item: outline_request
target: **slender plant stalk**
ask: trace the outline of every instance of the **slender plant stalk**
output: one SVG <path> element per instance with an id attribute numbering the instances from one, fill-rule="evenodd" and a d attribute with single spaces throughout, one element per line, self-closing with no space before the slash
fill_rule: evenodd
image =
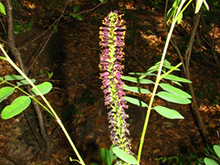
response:
<path id="1" fill-rule="evenodd" d="M 171 24 L 170 30 L 167 36 L 166 42 L 164 47 L 162 56 L 160 66 L 158 72 L 157 77 L 154 88 L 152 94 L 149 104 L 148 109 L 147 111 L 145 120 L 141 137 L 140 142 L 138 154 L 138 158 L 137 159 L 138 163 L 140 163 L 140 161 L 143 145 L 146 132 L 149 121 L 150 114 L 152 107 L 152 106 L 157 89 L 158 88 L 159 82 L 161 79 L 161 74 L 163 65 L 167 51 L 170 40 L 176 23 L 177 19 L 178 16 L 181 11 L 182 8 L 184 3 L 185 3 L 185 0 L 182 0 L 177 12 L 174 19 L 173 20 Z"/>
<path id="2" fill-rule="evenodd" d="M 57 122 L 60 126 L 68 140 L 71 146 L 78 158 L 80 162 L 80 164 L 85 165 L 85 164 L 78 151 L 73 142 L 66 129 L 62 123 L 62 122 L 58 116 L 55 111 L 52 107 L 47 100 L 38 89 L 28 77 L 22 72 L 20 68 L 16 66 L 16 65 L 10 58 L 0 43 L 0 48 L 4 55 L 5 55 L 6 59 L 14 68 L 16 70 L 20 73 L 37 92 L 39 95 L 43 100 L 48 107 L 51 112 L 56 120 L 57 120 Z"/>

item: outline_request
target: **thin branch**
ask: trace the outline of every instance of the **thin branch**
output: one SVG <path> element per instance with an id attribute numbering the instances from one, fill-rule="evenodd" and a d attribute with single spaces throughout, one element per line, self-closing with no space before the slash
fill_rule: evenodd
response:
<path id="1" fill-rule="evenodd" d="M 50 39 L 55 31 L 55 28 L 54 28 L 45 42 L 42 48 L 32 63 L 29 68 L 28 71 L 28 73 L 38 58 L 41 54 L 45 48 Z M 56 28 L 59 23 L 61 18 L 62 18 L 65 11 L 68 3 L 70 1 L 68 0 L 67 0 L 62 12 L 58 19 L 56 19 L 52 25 L 43 33 L 43 35 L 47 33 L 45 32 L 48 32 L 55 24 Z M 36 38 L 35 40 L 36 40 L 42 36 L 41 34 L 41 36 Z"/>
<path id="2" fill-rule="evenodd" d="M 189 69 L 190 65 L 191 55 L 193 44 L 197 29 L 199 24 L 201 14 L 201 10 L 200 12 L 196 14 L 195 19 L 194 26 L 190 39 L 187 50 L 186 49 L 185 56 L 185 64 L 183 63 L 184 64 L 183 67 L 186 78 L 190 80 L 190 73 Z M 199 127 L 199 128 L 201 131 L 202 135 L 206 142 L 208 142 L 208 137 L 207 132 L 200 114 L 198 105 L 194 91 L 192 84 L 190 82 L 189 87 L 192 97 L 193 104 L 191 104 L 194 115 L 195 114 Z M 182 62 L 184 62 L 183 58 L 175 42 L 171 42 L 173 46 L 174 46 L 178 53 Z"/>
<path id="3" fill-rule="evenodd" d="M 0 41 L 8 45 L 10 44 L 6 41 L 2 39 L 0 39 Z"/>
<path id="4" fill-rule="evenodd" d="M 75 14 L 79 15 L 85 13 L 90 12 L 94 10 L 103 4 L 107 2 L 105 1 L 102 3 L 100 3 L 94 7 L 90 9 L 82 11 L 83 12 L 75 13 Z"/>
<path id="5" fill-rule="evenodd" d="M 1 24 L 5 33 L 7 34 L 7 32 L 3 22 L 1 18 L 0 20 Z"/>
<path id="6" fill-rule="evenodd" d="M 25 45 L 19 48 L 20 49 L 21 49 L 28 46 L 30 44 L 34 42 L 43 36 L 56 24 L 57 25 L 62 17 L 63 17 L 63 15 L 69 1 L 70 0 L 67 0 L 67 1 L 63 10 L 60 16 L 58 17 L 60 18 L 58 18 L 49 26 L 47 30 L 46 30 L 40 35 Z"/>
<path id="7" fill-rule="evenodd" d="M 211 51 L 213 57 L 217 65 L 220 66 L 220 63 L 216 54 L 215 47 L 215 45 L 212 39 L 211 38 L 211 37 L 208 31 L 208 28 L 205 22 L 203 15 L 201 15 L 201 20 L 205 31 L 207 35 L 207 37 Z"/>
<path id="8" fill-rule="evenodd" d="M 23 63 L 23 62 L 19 49 L 16 47 L 15 42 L 13 31 L 13 17 L 12 10 L 13 10 L 11 5 L 10 0 L 6 0 L 6 5 L 8 20 L 8 38 L 9 42 L 8 42 L 10 49 L 12 53 L 15 57 L 16 59 L 19 63 L 21 69 L 27 76 L 27 72 Z M 49 156 L 50 152 L 50 142 L 44 126 L 44 123 L 41 111 L 40 110 L 39 105 L 33 100 L 32 99 L 32 103 L 35 109 L 38 119 L 41 135 L 46 144 L 45 151 L 44 159 L 45 159 Z M 28 85 L 27 89 L 29 93 L 31 93 L 31 89 Z"/>
<path id="9" fill-rule="evenodd" d="M 53 34 L 55 30 L 53 28 L 53 31 L 52 31 L 47 39 L 44 44 L 37 56 L 35 58 L 31 65 L 29 67 L 27 71 L 28 73 L 30 71 L 34 64 L 41 54 L 45 48 L 50 39 Z"/>
<path id="10" fill-rule="evenodd" d="M 10 49 L 12 53 L 15 57 L 16 59 L 19 63 L 22 70 L 25 71 L 25 68 L 22 60 L 21 55 L 15 44 L 13 30 L 13 17 L 12 10 L 13 10 L 11 5 L 10 0 L 6 0 L 7 18 L 8 16 L 8 42 Z"/>

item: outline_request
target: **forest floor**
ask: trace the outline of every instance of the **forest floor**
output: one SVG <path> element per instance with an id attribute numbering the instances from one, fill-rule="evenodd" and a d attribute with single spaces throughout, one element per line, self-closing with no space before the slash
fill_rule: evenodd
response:
<path id="1" fill-rule="evenodd" d="M 25 64 L 30 71 L 30 77 L 36 79 L 38 83 L 49 81 L 53 83 L 54 88 L 46 97 L 57 112 L 66 127 L 84 160 L 88 164 L 96 163 L 101 164 L 99 153 L 101 148 L 109 149 L 111 145 L 109 135 L 107 115 L 108 111 L 104 104 L 103 94 L 99 77 L 99 28 L 103 19 L 110 10 L 118 9 L 119 13 L 124 13 L 127 29 L 125 40 L 125 57 L 123 74 L 127 76 L 129 72 L 143 72 L 160 60 L 167 33 L 164 29 L 164 7 L 159 5 L 154 6 L 149 2 L 118 1 L 105 4 L 83 14 L 83 21 L 67 17 L 62 19 L 57 30 L 51 37 L 44 49 L 44 44 L 50 36 L 51 30 L 34 42 L 30 42 L 42 34 L 60 15 L 64 4 L 46 4 L 30 3 L 24 1 L 15 7 L 16 19 L 25 23 L 33 21 L 32 29 L 15 35 L 16 44 L 20 49 Z M 156 98 L 154 105 L 164 105 L 178 111 L 184 116 L 185 120 L 169 120 L 152 111 L 143 149 L 141 163 L 143 165 L 153 165 L 159 164 L 158 157 L 181 156 L 188 159 L 189 151 L 197 152 L 205 146 L 192 111 L 190 105 L 179 105 L 166 102 Z M 58 129 L 51 140 L 52 153 L 48 160 L 43 161 L 43 150 L 39 146 L 30 128 L 32 109 L 28 108 L 23 114 L 8 120 L 0 120 L 0 163 L 7 165 L 15 164 L 24 165 L 65 165 L 69 164 L 69 157 L 75 157 L 62 131 Z M 190 68 L 192 82 L 197 96 L 201 114 L 211 142 L 215 144 L 219 142 L 220 106 L 219 101 L 220 77 L 215 68 L 193 58 Z M 139 142 L 146 112 L 145 108 L 129 105 L 129 109 L 125 111 L 130 115 L 128 119 L 132 149 L 136 157 L 138 152 Z M 178 39 L 182 39 L 184 34 L 188 35 L 186 27 L 191 29 L 191 24 L 183 20 L 173 35 Z M 52 134 L 57 126 L 56 121 L 45 112 L 43 112 L 47 133 Z M 0 61 L 0 76 L 15 74 L 13 69 L 6 61 Z M 67 10 L 71 11 L 73 6 L 78 2 L 81 11 L 90 9 L 94 5 L 91 1 L 76 2 L 68 3 Z M 174 48 L 170 45 L 167 59 L 174 65 L 178 64 L 180 60 Z M 17 92 L 1 104 L 1 109 L 21 94 Z M 135 95 L 148 103 L 150 98 L 143 95 Z M 181 41 L 180 45 L 186 48 L 189 38 Z M 145 85 L 147 89 L 152 90 L 153 86 Z M 52 78 L 48 78 L 47 72 L 53 74 Z M 188 86 L 184 84 L 184 90 L 188 91 Z M 39 53 L 43 48 L 43 52 L 39 56 Z M 60 6 L 54 9 L 53 5 Z M 195 57 L 195 51 L 191 56 Z"/>

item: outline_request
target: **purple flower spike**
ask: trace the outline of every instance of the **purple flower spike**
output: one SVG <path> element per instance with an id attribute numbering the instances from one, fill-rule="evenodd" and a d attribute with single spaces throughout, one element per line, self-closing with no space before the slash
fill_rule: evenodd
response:
<path id="1" fill-rule="evenodd" d="M 121 79 L 123 66 L 121 62 L 124 58 L 124 54 L 123 50 L 125 33 L 126 28 L 124 24 L 125 22 L 118 13 L 118 11 L 114 11 L 109 13 L 107 17 L 106 16 L 102 22 L 104 26 L 100 28 L 100 37 L 101 41 L 99 43 L 102 49 L 100 56 L 100 62 L 99 67 L 101 72 L 100 77 L 103 83 L 102 87 L 105 97 L 105 104 L 111 109 L 108 114 L 109 124 L 111 136 L 112 143 L 114 144 L 129 154 L 132 154 L 130 140 L 126 137 L 130 134 L 128 128 L 127 130 L 128 125 L 126 120 L 129 116 L 125 113 L 125 109 L 129 107 L 126 104 L 126 101 L 122 98 L 125 94 L 123 91 L 123 83 Z M 118 161 L 117 164 L 125 163 L 121 161 Z"/>

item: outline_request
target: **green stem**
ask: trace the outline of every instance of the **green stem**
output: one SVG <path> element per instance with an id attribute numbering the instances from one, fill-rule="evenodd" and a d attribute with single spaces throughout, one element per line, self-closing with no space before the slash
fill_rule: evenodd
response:
<path id="1" fill-rule="evenodd" d="M 169 70 L 169 71 L 164 74 L 160 76 L 159 81 L 161 80 L 166 76 L 176 69 L 181 65 L 182 65 L 182 62 L 181 62 L 178 64 L 173 68 Z"/>
<path id="2" fill-rule="evenodd" d="M 185 0 L 182 0 L 182 1 L 175 16 L 175 18 L 172 22 L 171 25 L 170 30 L 167 37 L 166 42 L 164 47 L 162 56 L 160 66 L 158 72 L 157 77 L 152 94 L 149 104 L 143 128 L 141 137 L 140 142 L 138 153 L 138 157 L 137 160 L 140 165 L 140 162 L 141 156 L 144 140 L 147 128 L 149 121 L 150 114 L 152 107 L 155 95 L 158 87 L 160 79 L 161 81 L 161 75 L 162 69 L 166 54 L 168 47 L 172 34 L 174 28 L 177 20 L 177 17 L 181 10 L 183 5 L 185 2 Z"/>
<path id="3" fill-rule="evenodd" d="M 85 164 L 79 153 L 68 133 L 66 129 L 62 123 L 62 121 L 61 121 L 56 113 L 52 107 L 47 100 L 38 89 L 28 77 L 21 71 L 19 67 L 16 66 L 16 65 L 10 58 L 0 43 L 0 48 L 3 53 L 5 56 L 7 60 L 14 68 L 16 70 L 20 73 L 37 92 L 39 95 L 43 100 L 48 107 L 51 112 L 56 120 L 57 120 L 58 123 L 66 136 L 70 144 L 73 149 L 79 160 L 82 165 L 86 165 Z"/>

